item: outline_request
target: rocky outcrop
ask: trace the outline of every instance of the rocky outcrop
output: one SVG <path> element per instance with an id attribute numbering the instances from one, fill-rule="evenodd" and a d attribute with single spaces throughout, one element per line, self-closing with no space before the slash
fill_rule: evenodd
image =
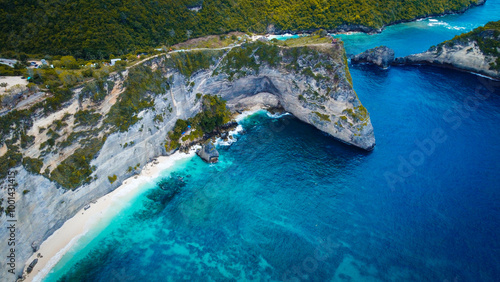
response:
<path id="1" fill-rule="evenodd" d="M 218 162 L 219 154 L 212 142 L 208 142 L 208 143 L 202 145 L 202 148 L 197 151 L 197 155 L 201 157 L 205 162 L 210 163 L 214 163 Z"/>
<path id="2" fill-rule="evenodd" d="M 30 273 L 31 273 L 32 269 L 34 268 L 38 261 L 38 259 L 34 259 L 29 265 L 27 268 L 27 272 Z"/>
<path id="3" fill-rule="evenodd" d="M 124 131 L 116 131 L 106 137 L 103 147 L 90 163 L 94 170 L 91 176 L 92 181 L 73 190 L 67 190 L 43 175 L 30 173 L 21 166 L 14 168 L 18 185 L 16 189 L 16 215 L 18 231 L 16 235 L 16 276 L 22 273 L 22 267 L 34 252 L 40 242 L 44 241 L 68 219 L 90 202 L 116 189 L 124 180 L 140 171 L 143 166 L 158 156 L 167 154 L 164 146 L 167 133 L 173 129 L 177 119 L 189 119 L 200 111 L 200 94 L 213 94 L 221 96 L 232 110 L 240 110 L 251 107 L 280 106 L 301 120 L 345 143 L 369 150 L 374 149 L 375 141 L 373 129 L 368 113 L 359 100 L 353 88 L 346 62 L 345 52 L 341 43 L 284 48 L 259 42 L 228 50 L 224 49 L 216 53 L 197 53 L 198 59 L 201 55 L 210 57 L 210 65 L 198 69 L 180 70 L 178 66 L 186 66 L 175 54 L 157 56 L 141 64 L 160 72 L 169 86 L 166 92 L 151 96 L 152 106 L 141 111 L 137 116 L 137 122 Z M 44 159 L 44 165 L 60 163 L 80 145 L 76 143 L 42 156 L 36 148 L 27 148 L 25 152 L 34 158 Z M 128 72 L 111 76 L 114 87 L 99 111 L 105 115 L 114 101 L 119 100 Z M 78 100 L 78 88 L 73 100 L 67 102 L 65 107 L 52 114 L 60 118 L 86 103 Z M 9 236 L 7 228 L 1 228 L 0 240 L 6 242 Z M 5 271 L 0 273 L 0 280 L 9 282 L 11 275 Z M 237 59 L 242 52 L 248 52 L 246 64 Z M 8 253 L 8 245 L 0 245 L 0 253 Z M 45 118 L 39 118 L 33 127 L 42 126 Z M 273 55 L 266 57 L 267 52 L 259 52 L 268 47 Z M 111 183 L 108 177 L 116 174 L 117 179 Z M 0 261 L 0 267 L 6 269 L 5 261 Z M 175 60 L 179 60 L 179 64 L 171 64 Z M 29 189 L 29 193 L 22 192 Z"/>
<path id="4" fill-rule="evenodd" d="M 452 40 L 444 42 L 431 48 L 425 52 L 395 59 L 393 65 L 431 65 L 439 67 L 450 68 L 462 71 L 476 73 L 496 79 L 500 79 L 500 59 L 499 55 L 500 49 L 500 22 L 489 22 L 486 26 L 478 28 L 468 33 L 458 36 Z"/>
<path id="5" fill-rule="evenodd" d="M 261 101 L 267 101 L 272 106 L 280 106 L 302 121 L 312 125 L 341 141 L 368 150 L 374 149 L 375 139 L 371 122 L 368 113 L 359 100 L 352 86 L 344 50 L 342 44 L 322 44 L 313 46 L 292 48 L 280 48 L 279 55 L 282 59 L 281 64 L 273 67 L 264 63 L 259 67 L 258 71 L 242 68 L 235 74 L 233 79 L 229 80 L 227 75 L 212 76 L 201 83 L 198 89 L 204 93 L 216 93 L 228 101 L 228 105 L 234 109 L 241 109 L 261 105 Z M 216 71 L 227 68 L 226 62 L 222 61 Z M 303 53 L 297 57 L 297 53 Z"/>
<path id="6" fill-rule="evenodd" d="M 391 65 L 394 60 L 395 53 L 391 48 L 384 46 L 380 46 L 368 50 L 364 52 L 354 56 L 351 58 L 351 62 L 356 64 L 363 63 L 373 64 L 385 69 Z"/>
<path id="7" fill-rule="evenodd" d="M 500 74 L 498 70 L 492 69 L 490 67 L 490 63 L 494 62 L 495 58 L 484 55 L 475 42 L 470 42 L 469 44 L 463 45 L 456 45 L 449 47 L 444 46 L 441 50 L 433 49 L 422 53 L 410 55 L 405 57 L 396 58 L 393 64 L 396 65 L 430 65 L 439 67 L 448 68 L 480 74 L 496 79 L 500 78 Z"/>

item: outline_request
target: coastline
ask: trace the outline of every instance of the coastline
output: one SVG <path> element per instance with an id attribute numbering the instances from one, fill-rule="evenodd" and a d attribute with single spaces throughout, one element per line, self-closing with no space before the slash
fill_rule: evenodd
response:
<path id="1" fill-rule="evenodd" d="M 412 22 L 419 21 L 431 18 L 442 17 L 450 15 L 457 15 L 462 14 L 466 12 L 470 9 L 476 7 L 484 5 L 486 2 L 486 0 L 480 0 L 479 3 L 473 3 L 470 5 L 459 10 L 455 11 L 450 10 L 439 13 L 423 15 L 410 19 L 397 20 L 383 25 L 379 28 L 375 28 L 357 24 L 343 24 L 333 29 L 324 29 L 330 34 L 337 35 L 354 33 L 358 33 L 375 34 L 382 33 L 384 29 L 390 26 L 399 24 Z M 293 35 L 300 34 L 310 34 L 322 28 L 321 27 L 316 29 L 300 30 L 279 30 L 267 34 L 272 35 L 282 35 L 289 34 Z"/>
<path id="2" fill-rule="evenodd" d="M 123 181 L 121 185 L 111 192 L 94 201 L 86 211 L 84 207 L 67 221 L 41 244 L 39 249 L 29 258 L 24 267 L 23 277 L 23 281 L 42 281 L 67 252 L 88 232 L 92 229 L 101 225 L 105 225 L 126 206 L 131 199 L 143 191 L 143 185 L 158 178 L 163 171 L 173 166 L 177 161 L 195 156 L 199 145 L 194 145 L 190 147 L 188 154 L 177 149 L 172 155 L 157 157 L 156 160 L 145 165 L 140 174 L 130 177 Z M 265 111 L 262 105 L 255 106 L 236 115 L 234 119 L 237 123 L 259 111 Z M 39 259 L 37 263 L 30 274 L 27 274 L 26 267 L 35 259 Z M 227 133 L 232 136 L 242 131 L 241 124 L 234 129 Z M 217 138 L 216 143 L 223 146 L 230 145 L 232 142 L 225 143 L 221 138 Z M 43 257 L 38 257 L 39 252 Z"/>
<path id="3" fill-rule="evenodd" d="M 26 266 L 35 259 L 38 258 L 38 262 L 35 266 L 30 274 L 23 273 L 24 281 L 42 281 L 51 270 L 60 260 L 78 241 L 82 237 L 91 229 L 109 221 L 124 208 L 128 205 L 129 200 L 143 191 L 143 185 L 156 179 L 164 170 L 173 166 L 177 161 L 194 156 L 197 148 L 195 145 L 187 154 L 178 151 L 169 156 L 159 156 L 156 162 L 154 161 L 145 165 L 140 174 L 131 177 L 127 179 L 116 189 L 93 202 L 88 209 L 82 208 L 76 215 L 69 219 L 57 230 L 41 244 L 39 250 L 32 255 L 27 262 Z M 42 257 L 37 257 L 39 252 Z"/>
<path id="4" fill-rule="evenodd" d="M 464 68 L 457 67 L 450 64 L 442 64 L 426 61 L 417 61 L 419 62 L 409 63 L 397 63 L 393 62 L 392 66 L 397 67 L 415 67 L 422 66 L 433 67 L 437 68 L 453 70 L 474 75 L 494 81 L 500 81 L 500 77 L 496 77 L 488 75 L 484 73 L 481 73 L 480 70 L 472 70 Z"/>

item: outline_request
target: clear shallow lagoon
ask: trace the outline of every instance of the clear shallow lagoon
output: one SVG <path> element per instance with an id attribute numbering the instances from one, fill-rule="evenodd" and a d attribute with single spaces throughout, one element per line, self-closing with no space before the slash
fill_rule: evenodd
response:
<path id="1" fill-rule="evenodd" d="M 260 113 L 242 121 L 246 131 L 231 147 L 222 147 L 220 163 L 213 165 L 206 164 L 196 157 L 181 161 L 171 170 L 165 172 L 164 181 L 143 193 L 103 231 L 87 235 L 56 267 L 46 281 L 78 281 L 261 280 L 364 281 L 495 281 L 500 277 L 500 243 L 498 239 L 500 228 L 500 85 L 470 74 L 429 67 L 394 67 L 384 71 L 368 66 L 351 66 L 351 72 L 356 92 L 371 114 L 377 140 L 375 151 L 369 153 L 340 143 L 290 116 L 276 118 Z M 423 21 L 390 27 L 382 34 L 370 36 L 356 34 L 343 37 L 348 53 L 356 53 L 382 43 L 394 48 L 398 56 L 424 50 L 432 45 L 483 24 L 499 16 L 500 1 L 488 0 L 485 6 L 472 9 L 464 15 L 442 17 L 437 20 L 456 27 L 460 22 L 467 30 L 443 29 L 444 25 L 418 27 Z"/>

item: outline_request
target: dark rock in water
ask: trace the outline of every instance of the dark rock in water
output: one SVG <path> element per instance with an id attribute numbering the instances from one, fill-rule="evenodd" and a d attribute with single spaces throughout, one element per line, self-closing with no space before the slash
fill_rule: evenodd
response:
<path id="1" fill-rule="evenodd" d="M 34 259 L 30 264 L 27 269 L 27 273 L 31 273 L 31 272 L 37 263 L 38 261 L 38 259 Z"/>
<path id="2" fill-rule="evenodd" d="M 183 177 L 174 173 L 170 177 L 162 179 L 158 184 L 159 188 L 164 191 L 164 192 L 148 196 L 151 200 L 160 202 L 164 205 L 171 201 L 181 190 L 182 187 L 186 186 L 186 182 L 185 182 Z"/>
<path id="3" fill-rule="evenodd" d="M 385 46 L 380 46 L 366 51 L 360 54 L 356 55 L 351 58 L 351 63 L 367 63 L 376 65 L 382 68 L 388 68 L 394 60 L 395 54 L 393 50 Z"/>
<path id="4" fill-rule="evenodd" d="M 198 156 L 199 156 L 205 161 L 209 163 L 216 163 L 218 160 L 219 154 L 214 145 L 210 142 L 209 142 L 205 144 L 204 144 L 201 149 L 197 152 Z"/>
<path id="5" fill-rule="evenodd" d="M 392 64 L 395 65 L 403 65 L 407 64 L 407 60 L 406 57 L 399 57 L 395 58 Z"/>

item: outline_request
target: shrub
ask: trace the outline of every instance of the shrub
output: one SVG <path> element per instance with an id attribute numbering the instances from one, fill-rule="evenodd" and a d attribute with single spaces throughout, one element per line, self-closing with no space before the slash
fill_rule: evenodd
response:
<path id="1" fill-rule="evenodd" d="M 139 119 L 136 115 L 144 109 L 149 108 L 154 106 L 154 103 L 150 96 L 153 94 L 159 94 L 166 91 L 166 82 L 160 71 L 153 72 L 148 66 L 140 65 L 130 69 L 129 75 L 124 84 L 127 88 L 121 95 L 119 101 L 112 106 L 105 120 L 106 123 L 112 125 L 121 132 L 127 131 L 129 127 L 136 123 Z"/>
<path id="2" fill-rule="evenodd" d="M 195 131 L 189 136 L 183 136 L 182 141 L 193 140 L 197 137 L 201 137 L 206 133 L 211 133 L 217 128 L 229 122 L 231 115 L 230 111 L 226 108 L 226 102 L 216 95 L 204 95 L 202 103 L 202 111 L 195 116 L 187 121 L 180 119 L 177 120 L 173 130 L 168 133 L 168 140 L 165 146 L 166 150 L 169 151 L 179 147 L 179 139 L 181 138 L 182 134 L 187 128 L 189 123 Z"/>
<path id="3" fill-rule="evenodd" d="M 50 179 L 54 180 L 66 189 L 73 189 L 78 187 L 83 184 L 88 183 L 93 179 L 90 176 L 96 168 L 90 165 L 90 163 L 94 157 L 98 154 L 104 144 L 104 140 L 96 138 L 88 141 L 87 145 L 82 147 L 74 152 L 74 154 L 65 159 L 65 160 L 54 169 L 50 175 Z"/>
<path id="4" fill-rule="evenodd" d="M 40 174 L 40 171 L 43 166 L 43 162 L 41 159 L 37 159 L 28 157 L 24 157 L 22 163 L 26 170 L 34 174 Z"/>
<path id="5" fill-rule="evenodd" d="M 22 158 L 22 154 L 19 153 L 18 149 L 19 148 L 14 146 L 9 149 L 1 158 L 0 156 L 0 179 L 2 179 L 6 177 L 10 169 L 11 169 L 15 167 L 21 163 Z"/>
<path id="6" fill-rule="evenodd" d="M 117 176 L 115 175 L 111 176 L 108 176 L 108 179 L 111 184 L 115 182 L 117 180 Z"/>
<path id="7" fill-rule="evenodd" d="M 101 117 L 101 114 L 97 113 L 94 113 L 88 110 L 81 110 L 74 114 L 75 120 L 75 125 L 91 126 L 95 126 L 98 124 Z"/>
<path id="8" fill-rule="evenodd" d="M 320 113 L 316 111 L 314 113 L 323 121 L 329 121 L 327 122 L 331 121 L 328 115 Z"/>

